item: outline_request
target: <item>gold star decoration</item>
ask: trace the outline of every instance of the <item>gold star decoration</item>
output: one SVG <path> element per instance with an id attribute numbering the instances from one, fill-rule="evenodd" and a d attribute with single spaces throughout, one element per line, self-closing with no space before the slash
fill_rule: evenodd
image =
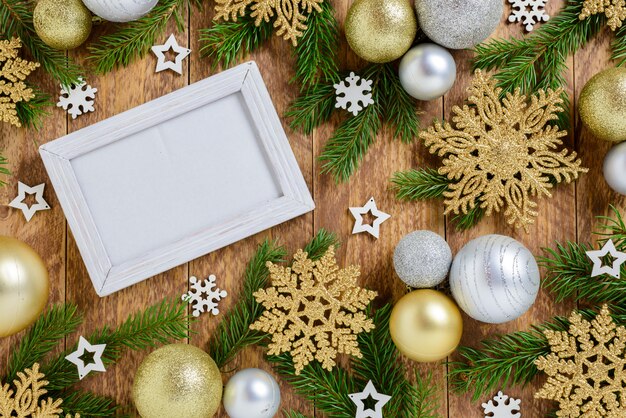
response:
<path id="1" fill-rule="evenodd" d="M 436 153 L 443 158 L 439 173 L 446 176 L 452 182 L 444 194 L 446 208 L 445 213 L 467 213 L 478 203 L 488 215 L 503 208 L 508 223 L 528 230 L 528 226 L 535 221 L 537 203 L 531 200 L 532 196 L 551 196 L 552 181 L 570 181 L 577 178 L 579 172 L 587 172 L 574 152 L 568 154 L 568 150 L 556 151 L 566 133 L 549 124 L 562 110 L 561 89 L 545 91 L 541 90 L 529 100 L 518 90 L 500 99 L 502 89 L 495 86 L 497 81 L 477 70 L 469 90 L 468 105 L 452 108 L 454 127 L 447 123 L 435 122 L 434 126 L 419 134 L 432 154 Z"/>
<path id="2" fill-rule="evenodd" d="M 591 322 L 582 318 L 580 314 L 575 312 L 571 314 L 569 332 L 545 330 L 544 333 L 551 348 L 551 354 L 539 357 L 535 362 L 536 366 L 549 376 L 543 387 L 535 394 L 535 398 L 540 398 L 558 401 L 559 405 L 558 417 L 613 418 L 623 418 L 626 414 L 626 361 L 625 357 L 626 339 L 626 328 L 617 325 L 613 322 L 606 304 Z"/>
<path id="3" fill-rule="evenodd" d="M 297 38 L 302 36 L 303 32 L 307 27 L 304 22 L 306 21 L 308 15 L 314 10 L 321 11 L 320 5 L 324 0 L 216 0 L 215 13 L 214 19 L 219 19 L 237 21 L 238 16 L 244 16 L 248 5 L 251 10 L 250 16 L 255 18 L 255 24 L 258 28 L 262 21 L 269 22 L 274 15 L 276 16 L 273 26 L 278 29 L 276 35 L 281 36 L 286 40 L 291 40 L 293 46 L 297 46 Z"/>
<path id="4" fill-rule="evenodd" d="M 607 25 L 614 31 L 621 27 L 623 22 L 626 18 L 626 0 L 584 0 L 582 10 L 578 17 L 581 21 L 593 15 L 604 13 L 607 19 Z"/>
<path id="5" fill-rule="evenodd" d="M 338 352 L 362 358 L 356 336 L 363 331 L 368 332 L 374 328 L 374 322 L 364 314 L 363 310 L 377 296 L 377 292 L 358 287 L 359 268 L 353 265 L 340 270 L 336 262 L 334 249 L 332 245 L 318 261 L 308 260 L 308 254 L 300 250 L 295 254 L 292 267 L 284 267 L 268 262 L 267 266 L 270 272 L 272 287 L 258 290 L 254 295 L 258 303 L 262 304 L 265 310 L 260 318 L 249 327 L 253 329 L 272 334 L 272 340 L 269 346 L 269 355 L 276 355 L 290 351 L 297 375 L 306 365 L 315 360 L 321 363 L 323 368 L 330 370 L 336 365 L 335 360 Z"/>
<path id="6" fill-rule="evenodd" d="M 35 97 L 33 90 L 27 86 L 24 82 L 27 76 L 39 66 L 39 63 L 29 62 L 17 56 L 21 47 L 21 40 L 17 37 L 10 40 L 0 40 L 0 63 L 3 63 L 0 72 L 0 117 L 3 122 L 7 122 L 19 127 L 22 126 L 18 117 L 17 118 L 16 103 L 23 101 L 28 101 Z"/>
<path id="7" fill-rule="evenodd" d="M 62 399 L 53 400 L 49 397 L 46 399 L 41 399 L 47 392 L 44 388 L 48 385 L 49 381 L 43 380 L 45 375 L 39 372 L 39 364 L 35 363 L 31 368 L 18 373 L 19 380 L 14 380 L 14 384 L 15 390 L 11 389 L 9 384 L 0 385 L 0 417 L 29 418 L 60 418 L 63 412 L 60 406 L 63 402 Z M 72 415 L 66 415 L 65 418 L 72 418 Z M 73 418 L 80 418 L 79 413 Z"/>

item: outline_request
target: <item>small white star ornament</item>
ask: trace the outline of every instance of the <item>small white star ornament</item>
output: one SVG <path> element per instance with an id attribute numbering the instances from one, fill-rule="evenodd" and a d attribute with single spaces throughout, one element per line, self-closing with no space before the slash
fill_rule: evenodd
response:
<path id="1" fill-rule="evenodd" d="M 349 209 L 355 219 L 355 223 L 352 232 L 352 234 L 367 232 L 378 239 L 380 231 L 380 225 L 392 216 L 377 209 L 377 205 L 373 197 L 362 207 L 350 207 Z M 363 215 L 367 214 L 369 211 L 375 219 L 371 225 L 363 223 Z"/>
<path id="2" fill-rule="evenodd" d="M 64 358 L 77 366 L 80 381 L 92 371 L 106 372 L 106 370 L 102 360 L 102 356 L 106 347 L 106 344 L 97 344 L 93 345 L 88 342 L 85 338 L 81 336 L 79 342 L 77 350 Z M 82 358 L 86 352 L 93 353 L 93 362 L 86 364 Z"/>
<path id="3" fill-rule="evenodd" d="M 626 253 L 621 252 L 616 249 L 613 242 L 610 238 L 601 249 L 602 250 L 588 251 L 586 253 L 593 263 L 593 267 L 591 277 L 595 277 L 604 274 L 608 274 L 619 279 L 621 266 L 626 260 Z M 605 265 L 604 264 L 602 259 L 609 254 L 613 259 L 611 266 Z"/>
<path id="4" fill-rule="evenodd" d="M 173 34 L 171 34 L 164 45 L 154 45 L 151 49 L 157 57 L 156 73 L 164 70 L 169 69 L 181 75 L 182 75 L 182 61 L 190 54 L 191 50 L 184 47 L 179 46 Z M 165 53 L 171 49 L 176 53 L 175 61 L 166 60 Z"/>
<path id="5" fill-rule="evenodd" d="M 43 195 L 45 186 L 45 182 L 36 186 L 31 187 L 21 182 L 18 182 L 18 196 L 8 204 L 9 206 L 22 211 L 27 222 L 29 222 L 37 211 L 48 210 L 51 208 L 44 199 Z M 26 199 L 26 194 L 35 195 L 36 203 L 30 206 L 23 201 Z"/>
<path id="6" fill-rule="evenodd" d="M 392 397 L 384 394 L 378 393 L 371 380 L 370 379 L 363 392 L 350 394 L 348 396 L 357 407 L 355 418 L 383 418 L 382 410 L 385 404 L 387 404 Z M 370 397 L 376 401 L 374 409 L 366 408 L 364 401 L 365 400 Z"/>

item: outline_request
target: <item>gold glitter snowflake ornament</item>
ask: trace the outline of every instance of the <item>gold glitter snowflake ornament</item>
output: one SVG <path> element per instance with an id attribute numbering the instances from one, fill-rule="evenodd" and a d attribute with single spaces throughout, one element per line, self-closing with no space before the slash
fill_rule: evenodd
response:
<path id="1" fill-rule="evenodd" d="M 593 15 L 604 13 L 607 19 L 607 25 L 614 31 L 621 27 L 624 20 L 626 20 L 626 0 L 584 0 L 582 10 L 579 16 L 579 20 L 584 20 Z"/>
<path id="2" fill-rule="evenodd" d="M 550 377 L 534 397 L 559 401 L 558 417 L 608 418 L 626 418 L 626 349 L 626 328 L 615 325 L 605 304 L 595 319 L 589 322 L 576 312 L 571 314 L 569 332 L 545 330 L 544 333 L 551 348 L 551 354 L 539 357 L 535 362 L 536 366 Z"/>
<path id="3" fill-rule="evenodd" d="M 475 207 L 477 200 L 488 215 L 503 208 L 509 224 L 527 229 L 537 215 L 537 203 L 531 200 L 532 196 L 550 196 L 551 180 L 570 182 L 577 178 L 579 172 L 587 172 L 574 152 L 568 153 L 567 149 L 557 151 L 567 133 L 549 124 L 562 110 L 561 90 L 545 92 L 541 89 L 529 102 L 519 89 L 500 100 L 501 89 L 496 87 L 496 81 L 477 70 L 470 88 L 468 101 L 470 105 L 454 106 L 452 120 L 455 125 L 436 123 L 426 131 L 421 132 L 420 136 L 432 153 L 436 153 L 443 158 L 439 173 L 446 176 L 452 182 L 445 194 L 446 213 L 466 213 Z"/>
<path id="4" fill-rule="evenodd" d="M 258 290 L 254 295 L 257 301 L 266 309 L 263 314 L 250 328 L 272 334 L 272 340 L 269 346 L 269 355 L 277 355 L 288 351 L 292 354 L 296 375 L 313 360 L 319 361 L 325 369 L 330 370 L 336 365 L 335 360 L 338 353 L 362 357 L 357 341 L 357 335 L 362 332 L 368 332 L 374 328 L 373 321 L 364 314 L 363 310 L 377 296 L 377 292 L 361 288 L 356 283 L 360 273 L 358 267 L 352 266 L 342 269 L 337 266 L 333 246 L 317 261 L 308 260 L 308 254 L 300 250 L 295 254 L 292 267 L 283 267 L 267 262 L 272 282 L 272 288 Z"/>
<path id="5" fill-rule="evenodd" d="M 33 90 L 26 85 L 24 81 L 30 73 L 39 67 L 39 63 L 29 62 L 17 56 L 21 47 L 21 42 L 19 38 L 13 38 L 12 40 L 0 40 L 0 63 L 2 63 L 0 71 L 0 120 L 14 125 L 20 127 L 21 123 L 17 115 L 16 104 L 22 101 L 28 101 L 35 97 Z"/>
<path id="6" fill-rule="evenodd" d="M 278 29 L 276 35 L 281 36 L 286 40 L 291 40 L 293 46 L 297 46 L 297 38 L 302 36 L 303 32 L 307 27 L 304 22 L 312 11 L 321 11 L 320 5 L 324 0 L 216 0 L 215 13 L 214 20 L 223 19 L 226 21 L 237 21 L 238 16 L 244 16 L 247 8 L 250 4 L 251 11 L 250 16 L 255 18 L 255 24 L 258 28 L 262 21 L 269 22 L 272 17 L 276 15 L 273 26 Z"/>

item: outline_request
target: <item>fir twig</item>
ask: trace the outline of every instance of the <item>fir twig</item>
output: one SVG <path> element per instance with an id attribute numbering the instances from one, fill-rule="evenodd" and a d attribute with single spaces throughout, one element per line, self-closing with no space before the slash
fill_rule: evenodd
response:
<path id="1" fill-rule="evenodd" d="M 466 230 L 471 228 L 478 224 L 483 217 L 484 217 L 485 211 L 481 206 L 479 200 L 477 200 L 473 208 L 469 209 L 467 213 L 460 213 L 456 215 L 452 218 L 452 222 L 456 225 L 456 230 L 459 231 Z"/>
<path id="2" fill-rule="evenodd" d="M 305 415 L 299 412 L 292 410 L 283 410 L 283 414 L 288 418 L 310 418 Z"/>
<path id="3" fill-rule="evenodd" d="M 17 115 L 20 121 L 25 127 L 39 129 L 42 123 L 42 119 L 51 113 L 46 109 L 53 104 L 50 96 L 37 87 L 29 84 L 28 87 L 33 89 L 35 97 L 27 101 L 21 101 L 16 103 L 16 109 Z"/>
<path id="4" fill-rule="evenodd" d="M 63 410 L 63 416 L 69 414 L 73 416 L 79 414 L 83 417 L 114 417 L 118 416 L 119 406 L 115 404 L 114 400 L 110 398 L 93 394 L 89 392 L 76 391 L 74 388 L 63 392 L 51 392 L 46 395 L 56 399 L 64 399 L 61 407 Z"/>
<path id="5" fill-rule="evenodd" d="M 620 212 L 614 205 L 610 205 L 609 208 L 612 213 L 611 217 L 603 216 L 598 216 L 597 218 L 600 222 L 598 229 L 595 234 L 603 238 L 598 243 L 603 244 L 607 241 L 605 240 L 611 239 L 618 250 L 622 251 L 626 251 L 626 225 Z"/>
<path id="6" fill-rule="evenodd" d="M 314 129 L 331 118 L 332 114 L 335 109 L 336 97 L 335 90 L 332 83 L 321 83 L 310 87 L 305 93 L 300 95 L 291 103 L 289 108 L 284 117 L 291 119 L 290 126 L 293 130 L 299 130 L 307 135 L 312 133 Z"/>
<path id="7" fill-rule="evenodd" d="M 622 25 L 615 33 L 615 38 L 611 45 L 612 52 L 611 59 L 615 61 L 617 66 L 623 66 L 626 61 L 626 26 Z"/>
<path id="8" fill-rule="evenodd" d="M 305 252 L 308 254 L 308 258 L 315 261 L 321 258 L 326 252 L 330 246 L 334 246 L 336 250 L 340 246 L 340 242 L 336 234 L 328 231 L 323 228 L 320 228 L 317 233 L 311 241 L 307 244 L 303 250 Z"/>
<path id="9" fill-rule="evenodd" d="M 423 169 L 414 169 L 395 173 L 391 180 L 392 184 L 392 188 L 396 193 L 397 198 L 403 200 L 422 200 L 436 198 L 443 198 L 443 193 L 448 189 L 450 182 L 446 176 L 439 174 L 437 170 L 429 168 Z"/>
<path id="10" fill-rule="evenodd" d="M 9 169 L 7 168 L 8 162 L 7 158 L 3 156 L 0 155 L 0 175 L 10 175 L 11 173 Z M 5 184 L 7 183 L 0 179 L 0 186 L 2 186 L 7 185 Z"/>
<path id="11" fill-rule="evenodd" d="M 418 136 L 420 128 L 419 113 L 414 99 L 410 97 L 401 84 L 395 68 L 389 64 L 383 66 L 385 73 L 381 78 L 381 82 L 378 88 L 381 92 L 379 100 L 382 100 L 383 116 L 383 120 L 393 131 L 393 137 L 400 140 L 405 143 L 411 143 Z"/>

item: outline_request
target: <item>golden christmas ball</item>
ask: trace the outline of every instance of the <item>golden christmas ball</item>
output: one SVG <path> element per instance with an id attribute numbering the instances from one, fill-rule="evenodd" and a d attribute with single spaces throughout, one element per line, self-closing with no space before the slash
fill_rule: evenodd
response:
<path id="1" fill-rule="evenodd" d="M 375 63 L 383 63 L 392 61 L 399 58 L 411 47 L 417 32 L 417 21 L 411 0 L 356 0 L 349 9 L 345 22 L 345 31 L 347 40 L 352 50 L 363 59 Z"/>
<path id="2" fill-rule="evenodd" d="M 578 105 L 581 119 L 584 124 L 594 136 L 607 141 L 616 142 L 626 141 L 626 68 L 619 67 L 607 69 L 597 74 L 588 81 L 581 92 Z"/>
<path id="3" fill-rule="evenodd" d="M 46 305 L 49 293 L 49 280 L 47 268 L 38 254 L 28 245 L 16 239 L 0 235 L 0 337 L 12 335 L 26 328 L 36 320 Z"/>
<path id="4" fill-rule="evenodd" d="M 171 344 L 160 348 L 148 355 L 141 364 L 135 376 L 132 393 L 134 403 L 142 418 L 208 418 L 213 417 L 219 408 L 221 402 L 223 386 L 219 369 L 212 358 L 201 349 L 187 344 Z"/>
<path id="5" fill-rule="evenodd" d="M 463 327 L 461 314 L 455 303 L 441 292 L 429 289 L 420 289 L 407 294 L 398 301 L 393 308 L 390 319 L 390 334 L 398 350 L 410 359 L 421 362 L 431 362 L 445 358 L 456 349 L 461 339 Z"/>
<path id="6" fill-rule="evenodd" d="M 40 0 L 35 7 L 33 14 L 33 21 L 36 33 L 41 38 L 44 43 L 53 48 L 61 50 L 67 50 L 76 48 L 86 41 L 90 34 L 92 26 L 92 17 L 91 13 L 85 6 L 81 0 Z"/>

